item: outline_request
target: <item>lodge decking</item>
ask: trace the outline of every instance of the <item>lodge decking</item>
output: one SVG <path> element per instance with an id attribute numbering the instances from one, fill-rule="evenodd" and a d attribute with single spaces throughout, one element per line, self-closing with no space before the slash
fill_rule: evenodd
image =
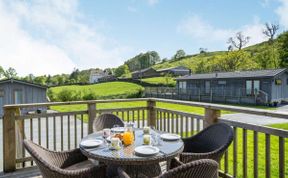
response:
<path id="1" fill-rule="evenodd" d="M 99 114 L 107 112 L 115 114 L 127 121 L 132 121 L 140 128 L 146 125 L 154 125 L 157 129 L 169 132 L 178 133 L 183 137 L 187 137 L 193 135 L 208 125 L 218 122 L 223 122 L 228 124 L 233 127 L 235 135 L 233 143 L 223 158 L 220 170 L 222 177 L 246 177 L 250 176 L 259 177 L 269 177 L 274 176 L 283 178 L 288 175 L 288 167 L 284 164 L 287 159 L 287 149 L 285 149 L 285 141 L 287 143 L 288 131 L 284 130 L 227 120 L 220 118 L 220 111 L 222 110 L 283 118 L 288 119 L 288 113 L 278 113 L 271 111 L 213 104 L 184 101 L 153 98 L 143 98 L 139 99 L 105 100 L 35 104 L 29 104 L 5 106 L 4 109 L 5 114 L 3 122 L 4 126 L 3 132 L 4 136 L 4 172 L 19 173 L 24 176 L 28 172 L 26 168 L 30 166 L 32 162 L 31 158 L 23 148 L 21 141 L 24 138 L 30 139 L 52 150 L 68 150 L 78 146 L 81 139 L 87 134 L 92 132 L 92 125 L 93 121 Z M 70 112 L 32 114 L 29 115 L 19 112 L 30 107 L 44 107 L 71 105 L 80 105 L 87 105 L 87 109 Z M 203 109 L 204 115 L 195 114 L 178 110 L 169 109 L 160 107 L 159 103 L 174 104 L 179 104 L 186 107 L 195 106 Z M 98 109 L 98 104 L 111 103 L 118 102 L 118 108 Z M 258 148 L 259 142 L 263 138 L 265 142 L 265 152 L 259 152 L 260 148 Z M 124 106 L 128 102 L 138 102 L 140 106 L 132 107 Z M 254 154 L 253 158 L 249 157 L 248 163 L 248 148 L 253 150 Z M 276 153 L 276 157 L 271 158 L 271 153 Z M 277 139 L 277 146 L 270 144 L 275 144 L 274 139 Z M 87 121 L 87 127 L 85 127 L 84 121 Z M 247 142 L 252 138 L 254 142 Z M 4 176 L 11 176 L 10 173 Z M 46 139 L 36 139 L 44 137 Z M 252 168 L 247 166 L 252 164 Z"/>

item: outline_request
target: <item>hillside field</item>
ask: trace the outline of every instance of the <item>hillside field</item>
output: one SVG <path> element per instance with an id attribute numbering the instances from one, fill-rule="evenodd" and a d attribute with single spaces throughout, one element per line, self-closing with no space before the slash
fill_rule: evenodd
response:
<path id="1" fill-rule="evenodd" d="M 133 98 L 141 96 L 143 89 L 143 87 L 139 85 L 133 83 L 125 82 L 106 82 L 108 83 L 104 83 L 89 85 L 73 85 L 54 87 L 49 88 L 48 93 L 48 95 L 51 101 L 76 101 L 82 100 L 105 99 L 128 98 Z"/>
<path id="2" fill-rule="evenodd" d="M 147 83 L 162 85 L 169 86 L 171 87 L 176 86 L 176 82 L 174 78 L 172 77 L 154 77 L 150 78 L 146 78 L 141 80 Z"/>

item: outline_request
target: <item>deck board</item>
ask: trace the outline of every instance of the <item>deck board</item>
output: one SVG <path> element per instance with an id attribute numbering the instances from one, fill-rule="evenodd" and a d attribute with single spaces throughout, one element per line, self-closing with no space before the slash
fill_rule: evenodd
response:
<path id="1" fill-rule="evenodd" d="M 32 167 L 20 169 L 12 173 L 6 173 L 0 172 L 0 178 L 16 178 L 14 177 L 21 178 L 42 178 L 42 177 L 39 170 L 36 166 L 34 166 Z M 165 172 L 166 170 L 166 162 L 161 162 L 160 164 L 162 172 Z"/>
<path id="2" fill-rule="evenodd" d="M 40 174 L 39 169 L 35 166 L 33 167 L 32 167 L 20 169 L 14 172 L 10 173 L 6 173 L 0 172 L 0 178 L 16 178 L 14 177 L 21 178 L 41 178 L 42 176 Z"/>

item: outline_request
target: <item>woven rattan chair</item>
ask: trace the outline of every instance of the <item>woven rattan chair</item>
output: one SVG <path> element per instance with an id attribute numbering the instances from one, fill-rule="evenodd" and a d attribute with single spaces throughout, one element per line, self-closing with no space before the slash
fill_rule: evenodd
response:
<path id="1" fill-rule="evenodd" d="M 105 128 L 111 128 L 115 125 L 119 125 L 120 127 L 124 127 L 124 122 L 117 116 L 113 114 L 108 114 L 109 113 L 105 114 L 101 114 L 98 118 L 94 120 L 93 127 L 94 132 L 96 132 L 104 129 Z"/>
<path id="2" fill-rule="evenodd" d="M 79 149 L 75 149 L 70 151 L 60 152 L 51 151 L 44 148 L 28 140 L 23 141 L 24 146 L 30 154 L 40 170 L 41 173 L 44 178 L 100 178 L 105 177 L 106 171 L 106 166 L 102 165 L 97 165 L 95 164 L 84 156 Z"/>
<path id="3" fill-rule="evenodd" d="M 171 169 L 168 171 L 157 177 L 160 178 L 217 178 L 218 176 L 218 164 L 217 162 L 213 160 L 205 159 L 195 161 L 188 163 L 185 164 L 175 159 L 173 159 L 171 164 L 176 168 Z M 120 178 L 130 178 L 128 174 L 121 168 L 118 168 L 118 173 Z"/>
<path id="4" fill-rule="evenodd" d="M 180 154 L 180 160 L 185 163 L 200 159 L 212 159 L 218 162 L 219 163 L 223 155 L 231 143 L 233 139 L 233 132 L 232 128 L 228 125 L 224 123 L 218 123 L 210 126 L 206 128 L 200 132 L 196 135 L 188 138 L 184 138 L 183 140 L 184 144 L 184 149 L 183 153 Z"/>

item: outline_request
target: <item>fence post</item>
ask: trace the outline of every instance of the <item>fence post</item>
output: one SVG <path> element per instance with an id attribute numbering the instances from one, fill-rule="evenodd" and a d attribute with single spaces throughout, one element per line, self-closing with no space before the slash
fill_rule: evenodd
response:
<path id="1" fill-rule="evenodd" d="M 221 111 L 219 110 L 209 108 L 205 108 L 204 126 L 204 128 L 205 128 L 213 124 L 218 122 L 218 118 L 220 117 L 221 113 Z"/>
<path id="2" fill-rule="evenodd" d="M 96 103 L 88 103 L 88 107 L 87 105 L 88 109 L 88 134 L 94 133 L 93 132 L 93 123 L 96 118 Z"/>
<path id="3" fill-rule="evenodd" d="M 153 100 L 148 100 L 147 103 L 147 110 L 148 108 L 147 117 L 147 126 L 156 126 L 156 111 L 155 106 L 156 108 L 156 102 Z"/>
<path id="4" fill-rule="evenodd" d="M 16 170 L 16 142 L 15 123 L 15 117 L 19 108 L 5 108 L 4 106 L 3 128 L 3 168 L 4 172 L 12 172 Z"/>

